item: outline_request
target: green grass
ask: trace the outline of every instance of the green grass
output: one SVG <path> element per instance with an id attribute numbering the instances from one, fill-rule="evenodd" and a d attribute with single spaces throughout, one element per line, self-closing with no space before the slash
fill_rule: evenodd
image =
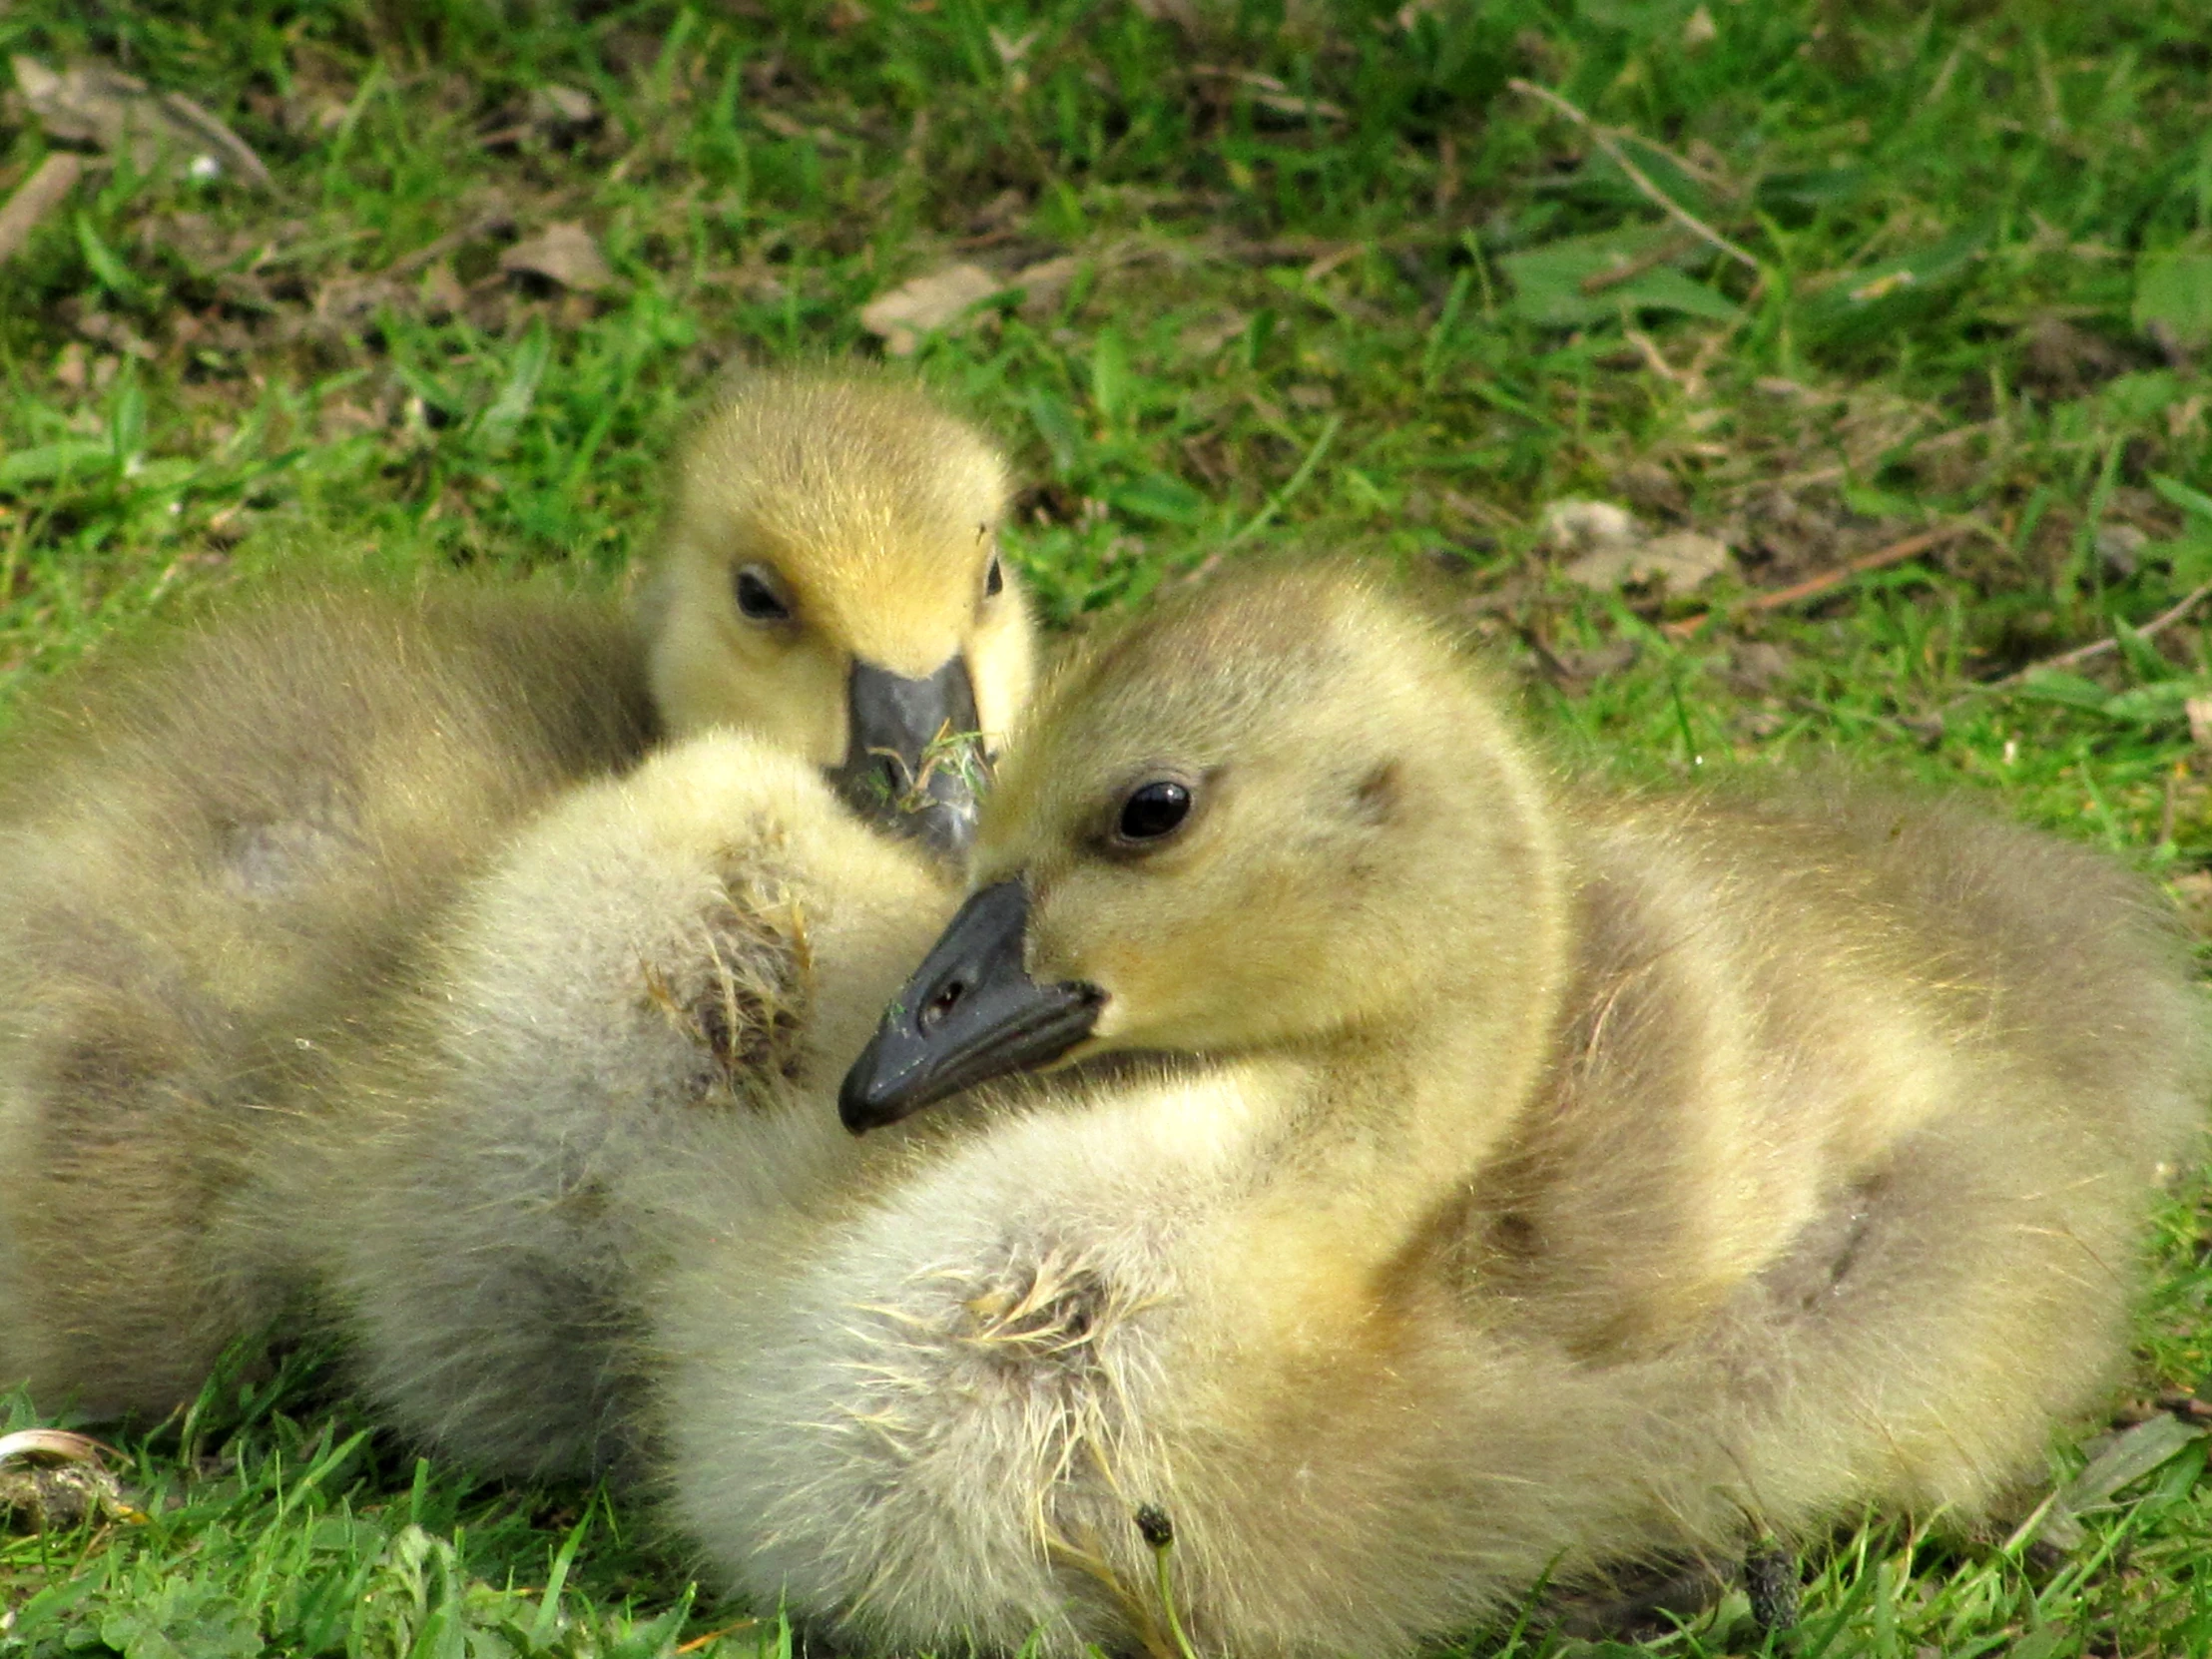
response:
<path id="1" fill-rule="evenodd" d="M 1011 274 L 1066 255 L 1071 277 L 1005 293 L 919 348 L 923 371 L 1005 437 L 1031 485 L 1013 547 L 1054 624 L 1131 601 L 1226 552 L 1305 542 L 1424 567 L 1527 679 L 1530 711 L 1570 755 L 1630 775 L 1794 763 L 1824 754 L 1994 792 L 2011 813 L 2116 849 L 2212 915 L 2212 789 L 2184 705 L 2212 687 L 2212 642 L 2192 614 L 2148 642 L 2132 632 L 2212 576 L 2212 144 L 2206 121 L 2212 23 L 2196 0 L 1900 4 L 1644 0 L 1193 0 L 1154 19 L 1119 0 L 844 0 L 472 8 L 451 0 L 103 7 L 11 0 L 0 46 L 50 64 L 93 51 L 222 115 L 270 164 L 274 192 L 99 165 L 0 276 L 0 679 L 38 677 L 136 617 L 306 556 L 403 569 L 465 562 L 604 586 L 650 534 L 660 461 L 683 411 L 724 362 L 868 349 L 857 312 L 876 293 L 957 259 Z M 744 1617 L 689 1601 L 685 1568 L 620 1497 L 479 1487 L 372 1435 L 308 1387 L 213 1389 L 201 1420 L 123 1446 L 144 1524 L 0 1543 L 1 1652 L 662 1653 Z M 2195 1446 L 2123 1492 L 2072 1559 L 1874 1525 L 1814 1564 L 1800 1655 L 2106 1657 L 2212 1652 L 2212 1494 Z M 1738 566 L 1699 595 L 1586 593 L 1563 578 L 1534 529 L 1543 504 L 1574 495 L 1630 502 L 1650 524 L 1727 534 Z M 2163 1221 L 2137 1394 L 2206 1377 L 2212 1212 L 2184 1200 Z M 590 229 L 615 276 L 589 294 L 501 273 L 504 249 L 563 221 Z M 1757 265 L 1683 234 L 1601 147 L 1507 81 L 1549 86 L 1612 130 L 1636 170 Z M 1961 531 L 1926 556 L 1766 612 L 1749 599 L 1932 526 Z M 46 144 L 20 110 L 0 114 L 0 191 L 27 177 Z M 1736 1602 L 1670 1651 L 1760 1651 Z M 2078 644 L 2119 643 L 2071 672 L 1990 684 Z M 789 1645 L 772 1613 L 694 1651 Z M 548 86 L 589 94 L 594 120 L 540 120 Z"/>

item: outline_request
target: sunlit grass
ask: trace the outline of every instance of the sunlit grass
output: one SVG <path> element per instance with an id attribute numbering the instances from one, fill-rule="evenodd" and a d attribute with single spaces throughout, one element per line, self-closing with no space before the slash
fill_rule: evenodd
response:
<path id="1" fill-rule="evenodd" d="M 2211 21 L 2189 0 L 1924 7 L 1637 0 L 1412 4 L 940 0 L 474 7 L 450 0 L 106 8 L 13 0 L 0 46 L 53 64 L 92 51 L 223 116 L 270 164 L 274 193 L 100 165 L 0 276 L 0 680 L 43 674 L 137 617 L 308 557 L 415 570 L 463 563 L 607 586 L 652 529 L 662 458 L 687 406 L 732 362 L 872 350 L 859 307 L 908 277 L 963 260 L 1005 278 L 1068 262 L 920 341 L 919 369 L 1005 437 L 1028 485 L 1013 543 L 1048 620 L 1068 627 L 1220 558 L 1291 544 L 1338 548 L 1418 570 L 1525 681 L 1531 718 L 1576 764 L 1646 778 L 1831 760 L 1988 791 L 2009 813 L 2114 849 L 2212 914 L 2212 793 L 2186 710 L 2212 673 L 2194 614 L 2147 641 L 2130 633 L 2212 577 L 2208 427 L 2212 263 Z M 218 1385 L 203 1423 L 128 1442 L 125 1475 L 150 1522 L 0 1545 L 1 1651 L 489 1653 L 788 1647 L 781 1625 L 689 1601 L 687 1570 L 620 1497 L 480 1487 L 371 1434 L 309 1384 Z M 2194 1451 L 2132 1487 L 2069 1565 L 1991 1539 L 1851 1530 L 1810 1571 L 1799 1655 L 2155 1655 L 2212 1651 L 2212 1517 Z M 1696 527 L 1730 539 L 1737 563 L 1700 595 L 1587 593 L 1540 546 L 1538 510 L 1565 495 L 1625 501 L 1653 528 Z M 2205 1216 L 2182 1200 L 2162 1222 L 2136 1395 L 2196 1384 L 2207 1369 Z M 566 222 L 589 230 L 613 275 L 587 291 L 500 270 L 515 242 Z M 1745 602 L 1932 525 L 1961 532 L 1925 556 L 1765 613 Z M 1506 84 L 1520 77 L 1587 110 L 1646 181 L 1757 266 L 1687 231 L 1576 126 Z M 1670 1647 L 1684 1654 L 1766 1650 L 1737 1601 Z M 0 114 L 0 191 L 45 153 L 36 123 Z M 2119 644 L 2060 675 L 1996 682 L 2087 641 Z"/>

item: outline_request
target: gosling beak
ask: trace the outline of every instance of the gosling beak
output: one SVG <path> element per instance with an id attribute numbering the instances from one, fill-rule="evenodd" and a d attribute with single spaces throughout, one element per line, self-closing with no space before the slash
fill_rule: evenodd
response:
<path id="1" fill-rule="evenodd" d="M 959 857 L 974 835 L 982 756 L 974 738 L 979 722 L 965 657 L 956 654 L 931 676 L 909 680 L 856 660 L 848 681 L 848 751 L 843 763 L 828 773 L 830 784 L 853 810 L 897 832 L 919 838 L 948 857 Z"/>
<path id="2" fill-rule="evenodd" d="M 1027 912 L 1027 894 L 1018 879 L 983 887 L 968 898 L 894 1002 L 840 1087 L 839 1110 L 844 1127 L 856 1134 L 888 1124 L 990 1078 L 1048 1064 L 1090 1034 L 1105 996 L 1096 986 L 1080 981 L 1040 984 L 1029 978 L 1022 961 Z"/>

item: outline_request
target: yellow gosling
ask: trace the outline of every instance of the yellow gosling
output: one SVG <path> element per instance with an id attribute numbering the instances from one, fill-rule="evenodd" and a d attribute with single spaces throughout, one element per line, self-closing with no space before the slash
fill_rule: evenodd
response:
<path id="1" fill-rule="evenodd" d="M 1537 1581 L 1596 1590 L 1617 1570 L 1740 1558 L 1756 1539 L 1808 1540 L 1866 1507 L 1970 1515 L 2037 1472 L 2052 1427 L 2095 1404 L 2122 1358 L 2138 1228 L 2152 1186 L 2195 1147 L 2207 1076 L 2202 1007 L 2170 920 L 2136 879 L 2095 854 L 1946 804 L 1831 780 L 1618 796 L 1554 775 L 1441 631 L 1355 571 L 1321 567 L 1235 576 L 1176 599 L 1058 673 L 1014 741 L 980 830 L 970 900 L 902 991 L 841 1091 L 845 1122 L 871 1131 L 1007 1069 L 1090 1062 L 1019 1097 L 973 1097 L 939 1135 L 895 1140 L 868 1172 L 774 1219 L 695 1184 L 690 1236 L 645 1304 L 660 1369 L 654 1403 L 673 1512 L 724 1583 L 854 1640 L 890 1647 L 1178 1648 L 1159 1569 L 1164 1516 L 1175 1614 L 1203 1654 L 1399 1654 L 1515 1605 Z"/>
<path id="2" fill-rule="evenodd" d="M 876 825 L 953 854 L 973 830 L 971 736 L 1003 727 L 1028 690 L 1030 625 L 996 545 L 1004 471 L 987 442 L 916 389 L 885 377 L 819 372 L 763 373 L 737 383 L 684 443 L 643 632 L 612 607 L 445 580 L 413 594 L 311 591 L 212 615 L 56 682 L 0 754 L 0 1381 L 100 1416 L 163 1413 L 192 1394 L 223 1346 L 268 1321 L 292 1288 L 286 1269 L 239 1247 L 226 1218 L 246 1212 L 269 1113 L 296 1066 L 382 994 L 435 914 L 520 823 L 571 785 L 633 767 L 659 733 L 736 727 L 824 772 L 846 802 Z"/>

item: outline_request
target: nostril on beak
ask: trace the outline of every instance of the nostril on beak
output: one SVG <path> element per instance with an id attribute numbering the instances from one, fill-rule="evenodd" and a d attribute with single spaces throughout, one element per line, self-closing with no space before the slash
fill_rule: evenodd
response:
<path id="1" fill-rule="evenodd" d="M 955 1009 L 967 990 L 964 981 L 955 978 L 946 982 L 921 1009 L 917 1021 L 921 1032 L 925 1035 L 933 1031 L 937 1025 Z"/>

